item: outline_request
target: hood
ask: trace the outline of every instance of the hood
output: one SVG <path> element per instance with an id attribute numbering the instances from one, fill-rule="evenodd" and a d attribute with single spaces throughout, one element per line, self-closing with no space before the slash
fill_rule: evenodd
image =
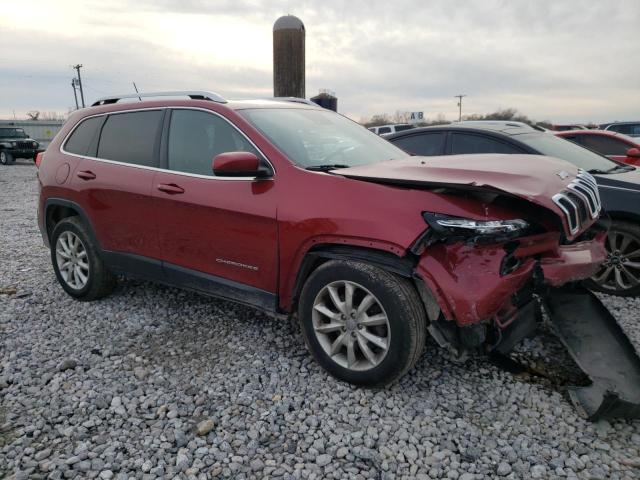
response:
<path id="1" fill-rule="evenodd" d="M 404 159 L 386 161 L 367 165 L 333 170 L 334 173 L 353 179 L 381 183 L 428 188 L 447 187 L 457 189 L 477 189 L 497 191 L 506 195 L 519 197 L 551 210 L 564 220 L 567 237 L 571 239 L 576 235 L 570 235 L 566 216 L 553 200 L 553 196 L 566 190 L 569 183 L 577 178 L 578 168 L 572 164 L 560 159 L 538 155 L 492 154 L 475 155 L 466 155 L 425 157 L 409 157 Z M 579 227 L 581 232 L 592 224 L 594 220 L 589 220 Z"/>

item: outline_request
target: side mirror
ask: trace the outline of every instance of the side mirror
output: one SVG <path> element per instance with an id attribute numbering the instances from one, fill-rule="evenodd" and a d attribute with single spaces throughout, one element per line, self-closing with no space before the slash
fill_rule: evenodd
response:
<path id="1" fill-rule="evenodd" d="M 270 172 L 261 166 L 258 158 L 254 153 L 240 151 L 234 152 L 227 152 L 217 155 L 212 162 L 212 168 L 215 175 L 223 177 L 259 177 L 263 178 L 269 176 Z"/>
<path id="2" fill-rule="evenodd" d="M 635 147 L 628 150 L 627 149 L 626 156 L 629 157 L 640 158 L 640 149 Z"/>

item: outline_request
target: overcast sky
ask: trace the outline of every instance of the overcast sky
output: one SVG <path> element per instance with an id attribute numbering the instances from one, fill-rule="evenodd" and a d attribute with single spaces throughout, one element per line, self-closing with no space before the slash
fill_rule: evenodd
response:
<path id="1" fill-rule="evenodd" d="M 211 89 L 229 98 L 272 97 L 272 24 L 280 15 L 290 13 L 302 19 L 306 28 L 306 96 L 314 96 L 321 87 L 336 91 L 340 111 L 357 120 L 380 112 L 423 111 L 429 119 L 442 112 L 448 119 L 457 118 L 456 94 L 464 93 L 463 113 L 485 113 L 510 106 L 535 119 L 557 122 L 580 121 L 640 120 L 640 1 L 503 0 L 305 1 L 269 0 L 176 0 L 40 1 L 2 1 L 0 19 L 0 118 L 20 117 L 30 110 L 66 112 L 73 104 L 71 64 L 81 63 L 87 104 L 106 94 L 131 92 L 133 80 L 141 90 Z"/>

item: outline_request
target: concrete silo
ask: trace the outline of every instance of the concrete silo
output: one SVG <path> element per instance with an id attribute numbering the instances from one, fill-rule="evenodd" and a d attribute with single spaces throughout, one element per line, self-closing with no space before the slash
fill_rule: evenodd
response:
<path id="1" fill-rule="evenodd" d="M 281 16 L 273 25 L 273 64 L 274 88 L 274 97 L 294 97 L 305 98 L 305 27 L 300 19 L 291 15 Z"/>

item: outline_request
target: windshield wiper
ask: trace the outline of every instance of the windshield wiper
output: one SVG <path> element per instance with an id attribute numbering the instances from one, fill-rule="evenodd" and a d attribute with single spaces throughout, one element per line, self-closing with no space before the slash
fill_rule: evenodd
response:
<path id="1" fill-rule="evenodd" d="M 306 167 L 307 170 L 316 171 L 326 172 L 335 169 L 343 168 L 347 168 L 351 167 L 349 165 L 339 164 L 323 164 L 319 165 L 314 165 Z"/>

